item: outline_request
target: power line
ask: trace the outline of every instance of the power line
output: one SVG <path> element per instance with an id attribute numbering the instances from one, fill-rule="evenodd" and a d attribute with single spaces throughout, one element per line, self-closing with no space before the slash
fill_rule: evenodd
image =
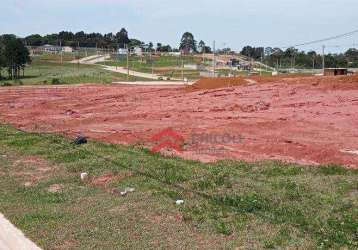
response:
<path id="1" fill-rule="evenodd" d="M 282 47 L 283 49 L 287 48 L 296 47 L 300 47 L 302 46 L 314 44 L 323 42 L 337 39 L 345 37 L 349 37 L 355 34 L 356 33 L 358 33 L 358 29 L 354 30 L 353 31 L 338 35 L 322 39 L 312 41 L 299 44 L 298 44 L 291 46 L 286 47 Z"/>

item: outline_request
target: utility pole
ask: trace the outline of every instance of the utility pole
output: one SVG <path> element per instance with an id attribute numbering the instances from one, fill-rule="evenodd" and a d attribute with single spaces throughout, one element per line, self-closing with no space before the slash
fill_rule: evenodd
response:
<path id="1" fill-rule="evenodd" d="M 60 52 L 61 58 L 61 64 L 63 64 L 63 53 L 62 46 L 62 42 L 60 39 L 60 46 L 61 54 Z"/>
<path id="2" fill-rule="evenodd" d="M 325 45 L 323 45 L 322 48 L 322 65 L 323 73 L 324 75 L 325 67 Z"/>
<path id="3" fill-rule="evenodd" d="M 115 54 L 116 58 L 117 56 L 116 70 L 118 69 L 118 65 L 120 64 L 120 58 L 119 51 L 118 47 L 119 49 L 119 44 L 117 44 L 117 52 Z"/>
<path id="4" fill-rule="evenodd" d="M 78 59 L 78 70 L 79 72 L 80 62 L 80 44 L 78 40 L 78 53 L 77 51 L 78 57 L 77 55 Z"/>
<path id="5" fill-rule="evenodd" d="M 150 50 L 149 55 L 149 60 L 151 65 L 152 71 L 152 76 L 154 72 L 153 73 L 154 69 L 153 71 L 153 64 L 152 53 Z"/>
<path id="6" fill-rule="evenodd" d="M 182 79 L 184 82 L 184 63 L 183 54 L 181 58 L 182 60 Z"/>
<path id="7" fill-rule="evenodd" d="M 129 56 L 130 50 L 129 50 L 127 45 L 125 45 L 127 48 L 127 81 L 129 81 Z"/>
<path id="8" fill-rule="evenodd" d="M 216 51 L 215 46 L 215 40 L 213 43 L 213 77 L 217 76 L 216 75 L 215 73 L 216 69 L 216 58 L 215 49 Z"/>

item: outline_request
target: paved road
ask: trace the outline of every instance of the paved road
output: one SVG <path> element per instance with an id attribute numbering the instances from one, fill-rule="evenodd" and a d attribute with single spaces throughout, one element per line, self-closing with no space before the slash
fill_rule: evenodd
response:
<path id="1" fill-rule="evenodd" d="M 79 60 L 75 60 L 71 62 L 74 63 L 89 64 L 93 65 L 99 62 L 104 62 L 105 60 L 110 58 L 110 56 L 108 55 L 93 55 L 95 56 L 91 56 L 83 58 Z M 131 77 L 132 76 L 149 79 L 155 80 L 159 80 L 163 79 L 163 77 L 159 75 L 134 71 L 130 69 L 129 73 Z M 106 70 L 119 73 L 126 74 L 129 72 L 126 68 L 120 67 L 100 65 L 99 65 L 97 66 L 101 67 Z M 171 78 L 171 80 L 176 81 L 181 81 L 181 79 Z"/>
<path id="2" fill-rule="evenodd" d="M 131 85 L 152 86 L 176 86 L 191 85 L 195 83 L 193 82 L 173 81 L 136 81 L 134 82 L 113 82 L 114 84 Z"/>
<path id="3" fill-rule="evenodd" d="M 13 225 L 0 213 L 0 250 L 41 250 L 38 246 L 31 241 L 25 237 L 23 233 Z"/>
<path id="4" fill-rule="evenodd" d="M 146 73 L 129 70 L 129 75 L 137 77 L 150 79 L 155 80 L 159 80 L 160 78 L 160 76 L 153 74 Z M 127 74 L 128 72 L 128 70 L 127 69 L 122 67 L 108 66 L 103 66 L 104 69 L 110 71 L 116 72 L 124 74 Z"/>
<path id="5" fill-rule="evenodd" d="M 95 64 L 99 62 L 104 62 L 105 60 L 110 58 L 110 55 L 93 55 L 91 56 L 90 56 L 76 60 L 71 61 L 71 63 L 90 64 Z"/>

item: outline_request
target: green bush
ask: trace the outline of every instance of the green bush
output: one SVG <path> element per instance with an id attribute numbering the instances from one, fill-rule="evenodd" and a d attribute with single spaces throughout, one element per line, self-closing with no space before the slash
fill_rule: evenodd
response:
<path id="1" fill-rule="evenodd" d="M 1 84 L 0 82 L 0 86 L 12 86 L 12 84 L 8 82 L 2 82 Z"/>
<path id="2" fill-rule="evenodd" d="M 61 84 L 61 83 L 60 79 L 56 78 L 53 78 L 52 80 L 52 84 Z"/>

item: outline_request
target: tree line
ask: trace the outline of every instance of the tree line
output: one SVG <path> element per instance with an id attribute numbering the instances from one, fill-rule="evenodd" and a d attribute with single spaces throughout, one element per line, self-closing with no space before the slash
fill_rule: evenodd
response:
<path id="1" fill-rule="evenodd" d="M 194 38 L 193 34 L 189 32 L 185 32 L 182 37 L 178 48 L 173 48 L 169 45 L 163 44 L 159 42 L 154 45 L 153 42 L 146 43 L 138 39 L 130 38 L 128 32 L 124 27 L 119 32 L 103 34 L 99 33 L 86 33 L 82 31 L 74 33 L 67 31 L 62 31 L 58 33 L 49 34 L 44 36 L 37 34 L 30 35 L 24 38 L 23 41 L 26 46 L 42 46 L 47 44 L 59 46 L 69 46 L 75 48 L 81 47 L 94 48 L 94 47 L 101 48 L 110 49 L 127 48 L 140 47 L 148 51 L 171 52 L 179 52 L 180 50 L 184 50 L 193 53 L 201 52 L 210 53 L 212 52 L 211 48 L 205 44 L 202 40 L 198 43 Z"/>
<path id="2" fill-rule="evenodd" d="M 164 45 L 161 43 L 156 43 L 156 48 L 152 42 L 146 43 L 138 39 L 133 38 L 129 38 L 128 31 L 123 27 L 119 32 L 115 33 L 109 33 L 105 34 L 97 33 L 86 33 L 83 31 L 77 32 L 75 33 L 67 31 L 60 31 L 62 32 L 42 36 L 38 34 L 34 34 L 23 38 L 24 43 L 28 46 L 42 46 L 47 44 L 59 46 L 69 46 L 75 48 L 81 47 L 90 48 L 95 48 L 93 47 L 109 49 L 130 48 L 139 47 L 147 49 L 148 51 L 152 51 L 156 50 L 164 52 L 168 52 L 173 50 L 170 45 Z"/>
<path id="3" fill-rule="evenodd" d="M 22 71 L 22 75 L 24 75 L 25 68 L 27 64 L 31 63 L 31 60 L 28 49 L 24 45 L 21 39 L 18 38 L 14 35 L 2 35 L 0 38 L 0 79 L 3 77 L 1 73 L 4 67 L 7 71 L 9 79 L 19 79 Z"/>
<path id="4" fill-rule="evenodd" d="M 256 60 L 262 61 L 268 65 L 277 68 L 308 68 L 319 69 L 323 67 L 323 59 L 321 54 L 319 54 L 315 51 L 311 51 L 305 52 L 292 47 L 285 50 L 279 48 L 265 47 L 257 47 L 245 46 L 241 52 L 242 55 L 250 57 Z M 335 54 L 329 53 L 325 55 L 325 67 L 358 67 L 358 50 L 354 48 L 349 48 L 345 53 L 339 53 Z"/>

